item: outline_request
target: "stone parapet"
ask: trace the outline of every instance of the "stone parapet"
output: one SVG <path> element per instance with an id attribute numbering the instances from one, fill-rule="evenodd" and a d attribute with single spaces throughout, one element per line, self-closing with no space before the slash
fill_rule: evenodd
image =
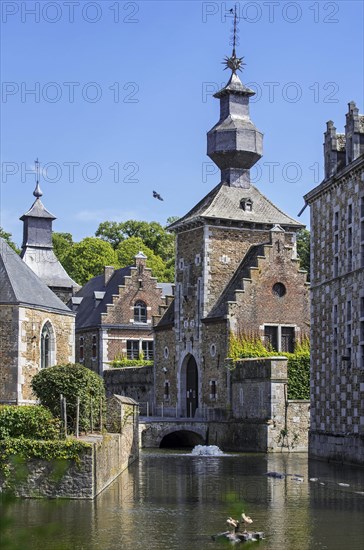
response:
<path id="1" fill-rule="evenodd" d="M 10 482 L 10 486 L 14 491 L 16 496 L 30 498 L 58 498 L 81 499 L 93 499 L 115 479 L 134 460 L 138 457 L 138 445 L 135 445 L 134 438 L 133 426 L 126 426 L 122 434 L 110 434 L 86 436 L 80 439 L 91 444 L 90 448 L 86 448 L 80 456 L 79 462 L 72 460 L 68 462 L 62 461 L 49 461 L 41 459 L 28 459 L 25 463 L 25 475 L 22 479 L 23 469 L 20 476 L 16 474 L 14 480 Z M 0 474 L 0 492 L 5 489 L 5 480 Z"/>

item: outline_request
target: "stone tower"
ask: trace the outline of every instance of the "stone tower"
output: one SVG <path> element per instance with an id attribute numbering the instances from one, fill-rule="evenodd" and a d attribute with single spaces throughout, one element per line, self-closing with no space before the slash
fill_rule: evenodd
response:
<path id="1" fill-rule="evenodd" d="M 225 64 L 232 72 L 228 84 L 214 95 L 220 102 L 220 117 L 218 123 L 207 133 L 207 153 L 221 170 L 221 182 L 185 215 L 168 228 L 176 233 L 176 259 L 175 298 L 155 328 L 155 361 L 156 411 L 162 402 L 164 413 L 181 416 L 206 417 L 213 411 L 214 417 L 227 418 L 231 400 L 231 391 L 229 373 L 225 366 L 229 351 L 230 333 L 253 333 L 274 344 L 276 351 L 291 349 L 295 341 L 306 335 L 309 318 L 308 291 L 305 272 L 300 269 L 296 253 L 295 234 L 303 226 L 280 210 L 250 183 L 250 168 L 261 158 L 263 137 L 251 121 L 249 113 L 249 99 L 255 93 L 245 87 L 236 73 L 244 65 L 233 48 L 232 56 L 225 59 Z"/>
<path id="2" fill-rule="evenodd" d="M 38 176 L 36 187 L 33 193 L 36 199 L 31 207 L 20 219 L 23 223 L 23 239 L 21 257 L 23 260 L 33 271 L 64 303 L 68 303 L 71 298 L 80 288 L 78 284 L 71 279 L 55 255 L 53 250 L 52 239 L 52 224 L 56 217 L 51 214 L 44 206 L 41 200 L 42 192 L 39 185 L 39 178 Z"/>
<path id="3" fill-rule="evenodd" d="M 207 154 L 221 170 L 221 181 L 235 187 L 250 188 L 250 169 L 262 156 L 263 135 L 259 132 L 252 122 L 249 115 L 249 97 L 256 93 L 243 85 L 235 71 L 233 71 L 230 79 L 226 86 L 213 96 L 220 100 L 220 121 L 207 133 Z"/>

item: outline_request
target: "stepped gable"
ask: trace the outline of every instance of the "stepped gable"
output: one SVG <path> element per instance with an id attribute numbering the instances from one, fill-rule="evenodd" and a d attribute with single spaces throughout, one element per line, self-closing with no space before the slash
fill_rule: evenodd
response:
<path id="1" fill-rule="evenodd" d="M 104 274 L 94 277 L 85 284 L 75 296 L 76 300 L 82 298 L 78 306 L 76 322 L 78 329 L 97 326 L 101 324 L 101 314 L 107 312 L 107 306 L 113 303 L 113 295 L 119 295 L 119 286 L 125 285 L 125 277 L 130 276 L 131 266 L 115 270 L 113 274 L 105 286 Z M 99 300 L 99 304 L 95 307 L 95 292 Z"/>
<path id="2" fill-rule="evenodd" d="M 14 304 L 40 308 L 59 313 L 73 315 L 71 311 L 25 263 L 21 259 L 11 247 L 0 237 L 0 278 L 1 282 L 0 289 L 0 304 Z"/>
<path id="3" fill-rule="evenodd" d="M 168 230 L 177 230 L 191 223 L 206 221 L 211 222 L 215 220 L 222 220 L 246 223 L 265 224 L 274 225 L 278 224 L 285 228 L 293 228 L 298 229 L 304 226 L 278 208 L 255 187 L 251 185 L 249 188 L 233 187 L 223 182 L 220 183 L 209 193 L 193 208 L 184 216 L 169 226 Z M 241 201 L 250 199 L 252 203 L 252 210 L 243 209 Z"/>
<path id="4" fill-rule="evenodd" d="M 244 286 L 241 280 L 250 278 L 250 269 L 253 267 L 257 267 L 258 257 L 264 257 L 264 245 L 259 245 L 251 246 L 232 277 L 222 293 L 220 297 L 207 316 L 203 321 L 206 322 L 213 319 L 224 317 L 228 312 L 227 302 L 234 301 L 236 300 L 235 293 L 237 291 L 244 291 Z M 271 243 L 265 243 L 268 245 Z"/>
<path id="5" fill-rule="evenodd" d="M 136 266 L 129 266 L 115 270 L 105 285 L 105 275 L 103 274 L 90 279 L 80 290 L 72 300 L 77 307 L 77 317 L 76 322 L 77 326 L 77 330 L 98 326 L 102 323 L 102 314 L 108 314 L 108 306 L 113 306 L 113 296 L 119 297 L 119 287 L 125 285 L 125 278 L 131 276 L 132 270 L 136 270 Z M 173 285 L 170 283 L 157 283 L 156 287 L 161 290 L 161 298 L 165 301 L 165 297 L 173 293 Z"/>

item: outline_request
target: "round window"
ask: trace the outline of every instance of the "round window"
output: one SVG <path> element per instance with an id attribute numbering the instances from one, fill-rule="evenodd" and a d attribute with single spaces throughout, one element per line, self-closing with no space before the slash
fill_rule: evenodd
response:
<path id="1" fill-rule="evenodd" d="M 282 283 L 275 283 L 273 286 L 272 291 L 275 296 L 282 297 L 286 294 L 286 288 L 284 284 Z"/>

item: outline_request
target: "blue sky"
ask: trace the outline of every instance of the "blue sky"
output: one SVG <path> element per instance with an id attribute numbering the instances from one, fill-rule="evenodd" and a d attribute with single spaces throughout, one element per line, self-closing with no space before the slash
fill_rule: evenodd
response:
<path id="1" fill-rule="evenodd" d="M 219 174 L 206 155 L 206 133 L 218 120 L 219 104 L 212 96 L 230 77 L 220 62 L 230 53 L 231 18 L 225 18 L 225 12 L 233 6 L 233 2 L 165 1 L 126 2 L 108 1 L 3 1 L 1 39 L 2 96 L 1 105 L 1 182 L 0 225 L 13 234 L 15 241 L 21 244 L 22 224 L 18 219 L 32 204 L 34 158 L 39 157 L 44 173 L 41 179 L 44 205 L 58 218 L 53 226 L 56 231 L 71 232 L 76 240 L 94 234 L 100 221 L 133 219 L 155 220 L 164 224 L 169 216 L 183 215 L 219 182 Z M 339 132 L 343 131 L 348 101 L 355 100 L 363 113 L 363 2 L 347 0 L 343 2 L 237 2 L 241 18 L 237 54 L 245 57 L 246 66 L 240 78 L 258 92 L 251 106 L 251 118 L 264 135 L 264 155 L 252 175 L 256 186 L 287 213 L 295 217 L 303 205 L 302 195 L 322 180 L 322 144 L 326 121 L 332 118 Z M 164 197 L 163 203 L 152 198 L 154 188 Z M 308 208 L 300 220 L 309 224 Z"/>

